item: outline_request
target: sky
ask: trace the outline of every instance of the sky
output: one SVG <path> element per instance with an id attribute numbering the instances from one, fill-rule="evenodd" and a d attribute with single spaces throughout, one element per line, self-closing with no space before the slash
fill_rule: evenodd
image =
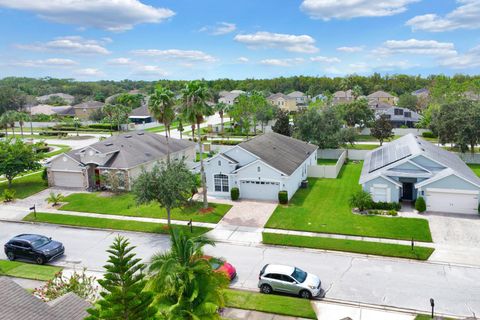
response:
<path id="1" fill-rule="evenodd" d="M 267 78 L 298 75 L 325 76 L 342 76 L 350 74 L 368 75 L 373 73 L 425 75 L 434 74 L 480 74 L 480 0 L 235 0 L 0 0 L 0 77 L 13 76 L 71 78 L 79 80 L 146 80 L 169 79 Z"/>

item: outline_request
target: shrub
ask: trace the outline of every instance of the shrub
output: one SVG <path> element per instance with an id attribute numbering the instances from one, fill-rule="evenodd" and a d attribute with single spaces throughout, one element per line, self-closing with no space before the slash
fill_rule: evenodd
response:
<path id="1" fill-rule="evenodd" d="M 278 199 L 280 204 L 288 204 L 288 191 L 284 190 L 280 191 L 279 191 L 278 195 Z"/>
<path id="2" fill-rule="evenodd" d="M 10 202 L 14 200 L 15 199 L 16 191 L 12 189 L 5 189 L 3 193 L 3 197 L 5 202 Z"/>
<path id="3" fill-rule="evenodd" d="M 237 187 L 233 187 L 230 192 L 231 194 L 231 200 L 235 201 L 239 199 L 239 188 Z"/>
<path id="4" fill-rule="evenodd" d="M 236 145 L 242 142 L 243 141 L 235 140 L 214 140 L 210 143 L 212 144 L 223 145 Z"/>
<path id="5" fill-rule="evenodd" d="M 388 212 L 387 210 L 387 215 L 393 216 L 397 216 L 398 214 L 399 213 L 395 210 L 389 210 Z"/>
<path id="6" fill-rule="evenodd" d="M 384 210 L 393 210 L 398 211 L 402 208 L 401 207 L 400 203 L 394 202 L 372 202 L 371 208 L 373 209 Z"/>
<path id="7" fill-rule="evenodd" d="M 48 199 L 47 197 L 47 202 L 53 206 L 55 206 L 59 204 L 59 203 L 63 201 L 64 197 L 61 193 L 55 194 L 54 192 L 50 192 Z"/>
<path id="8" fill-rule="evenodd" d="M 415 202 L 415 209 L 420 212 L 422 212 L 426 211 L 426 205 L 425 201 L 423 197 L 418 197 L 416 201 Z"/>
<path id="9" fill-rule="evenodd" d="M 48 131 L 42 131 L 38 133 L 40 134 L 38 135 L 43 136 L 56 136 L 63 137 L 68 135 L 68 132 L 64 132 Z"/>
<path id="10" fill-rule="evenodd" d="M 109 124 L 111 123 L 98 123 L 96 124 L 90 124 L 88 127 L 92 129 L 97 129 L 110 130 L 111 125 Z M 118 127 L 116 125 L 112 125 L 112 130 L 115 131 L 116 131 Z"/>
<path id="11" fill-rule="evenodd" d="M 422 133 L 422 137 L 427 138 L 437 138 L 437 134 L 436 136 L 433 132 L 429 131 L 424 132 Z"/>
<path id="12" fill-rule="evenodd" d="M 48 176 L 47 169 L 45 166 L 42 171 L 41 179 L 46 183 L 44 184 L 48 184 Z"/>
<path id="13" fill-rule="evenodd" d="M 360 210 L 358 211 L 363 211 L 367 209 L 372 208 L 373 201 L 371 196 L 370 193 L 369 193 L 365 191 L 361 190 L 357 192 L 353 194 L 352 194 L 349 200 L 349 203 L 352 208 L 357 208 Z"/>

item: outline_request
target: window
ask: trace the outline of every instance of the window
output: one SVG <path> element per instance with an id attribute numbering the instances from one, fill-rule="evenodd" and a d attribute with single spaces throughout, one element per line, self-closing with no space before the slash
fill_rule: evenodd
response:
<path id="1" fill-rule="evenodd" d="M 411 118 L 411 112 L 405 112 L 404 115 L 406 118 Z"/>
<path id="2" fill-rule="evenodd" d="M 215 175 L 214 176 L 214 188 L 216 192 L 227 192 L 229 191 L 229 187 L 228 176 L 223 174 L 217 174 Z"/>
<path id="3" fill-rule="evenodd" d="M 261 167 L 259 165 L 257 168 L 257 172 L 261 172 Z"/>
<path id="4" fill-rule="evenodd" d="M 396 109 L 398 108 L 394 109 L 394 115 L 403 115 L 403 109 Z"/>
<path id="5" fill-rule="evenodd" d="M 219 159 L 218 164 L 218 166 L 221 166 L 221 161 Z"/>

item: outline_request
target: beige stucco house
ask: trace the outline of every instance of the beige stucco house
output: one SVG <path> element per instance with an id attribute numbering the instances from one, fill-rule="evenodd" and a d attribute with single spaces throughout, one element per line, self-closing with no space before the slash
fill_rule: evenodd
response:
<path id="1" fill-rule="evenodd" d="M 293 97 L 288 96 L 282 93 L 277 93 L 271 95 L 267 98 L 268 102 L 273 105 L 276 106 L 282 110 L 291 112 L 292 111 L 298 111 L 297 102 L 295 98 Z"/>
<path id="2" fill-rule="evenodd" d="M 391 105 L 395 105 L 396 101 L 396 97 L 384 91 L 377 91 L 367 96 L 367 100 L 368 99 L 370 103 L 385 103 Z"/>
<path id="3" fill-rule="evenodd" d="M 80 119 L 87 120 L 93 112 L 102 108 L 104 104 L 104 103 L 96 101 L 88 101 L 73 106 L 74 112 L 76 117 Z"/>

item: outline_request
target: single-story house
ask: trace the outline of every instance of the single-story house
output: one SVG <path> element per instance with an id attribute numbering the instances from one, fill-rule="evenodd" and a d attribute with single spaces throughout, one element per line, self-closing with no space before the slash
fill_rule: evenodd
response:
<path id="1" fill-rule="evenodd" d="M 154 121 L 154 120 L 149 110 L 147 105 L 146 104 L 134 109 L 133 109 L 129 115 L 129 119 L 132 123 L 139 124 L 150 123 Z"/>
<path id="2" fill-rule="evenodd" d="M 415 124 L 421 120 L 421 116 L 416 112 L 406 108 L 396 107 L 397 106 L 392 106 L 382 111 L 376 113 L 377 118 L 382 115 L 386 115 L 394 128 L 399 128 L 403 126 L 407 126 L 407 127 L 411 128 L 415 127 Z"/>
<path id="3" fill-rule="evenodd" d="M 73 106 L 74 112 L 76 117 L 80 119 L 88 119 L 93 112 L 102 108 L 103 107 L 104 103 L 97 101 L 89 101 L 81 103 L 80 103 Z"/>
<path id="4" fill-rule="evenodd" d="M 87 311 L 92 305 L 72 292 L 66 294 L 48 302 L 43 301 L 32 294 L 8 277 L 0 277 L 0 307 L 2 320 L 26 320 L 30 319 L 41 320 L 82 320 L 89 315 Z"/>
<path id="5" fill-rule="evenodd" d="M 68 94 L 62 93 L 52 93 L 54 94 L 49 94 L 37 97 L 36 100 L 41 103 L 45 103 L 46 102 L 51 98 L 59 98 L 63 100 L 69 104 L 71 104 L 74 102 L 75 98 L 74 96 Z"/>
<path id="6" fill-rule="evenodd" d="M 74 150 L 60 155 L 51 160 L 47 165 L 48 182 L 50 186 L 89 189 L 97 189 L 103 187 L 109 188 L 105 183 L 105 179 L 100 179 L 111 173 L 117 174 L 120 187 L 130 191 L 132 182 L 141 172 L 143 167 L 147 170 L 159 162 L 166 161 L 167 157 L 167 150 L 170 150 L 170 159 L 175 160 L 183 159 L 187 162 L 194 162 L 196 153 L 194 143 L 189 141 L 171 138 L 168 139 L 168 149 L 165 136 L 147 132 L 138 131 L 116 135 L 83 148 Z"/>
<path id="7" fill-rule="evenodd" d="M 286 95 L 282 93 L 276 93 L 267 97 L 267 101 L 271 104 L 278 107 L 279 109 L 290 112 L 291 111 L 297 111 L 298 109 L 296 99 L 292 97 Z"/>
<path id="8" fill-rule="evenodd" d="M 225 152 L 217 154 L 205 162 L 205 171 L 207 182 L 207 189 L 210 195 L 225 197 L 230 197 L 230 190 L 234 187 L 239 188 L 241 199 L 248 199 L 278 201 L 278 191 L 287 190 L 289 200 L 307 177 L 307 170 L 310 165 L 316 164 L 317 158 L 317 146 L 283 135 L 271 132 L 260 135 L 239 144 Z"/>
<path id="9" fill-rule="evenodd" d="M 408 134 L 387 144 L 367 153 L 359 182 L 365 191 L 370 193 L 374 201 L 381 202 L 415 201 L 420 196 L 425 199 L 428 211 L 432 211 L 471 214 L 478 214 L 480 183 L 480 178 L 456 155 L 422 139 L 412 134 Z"/>

